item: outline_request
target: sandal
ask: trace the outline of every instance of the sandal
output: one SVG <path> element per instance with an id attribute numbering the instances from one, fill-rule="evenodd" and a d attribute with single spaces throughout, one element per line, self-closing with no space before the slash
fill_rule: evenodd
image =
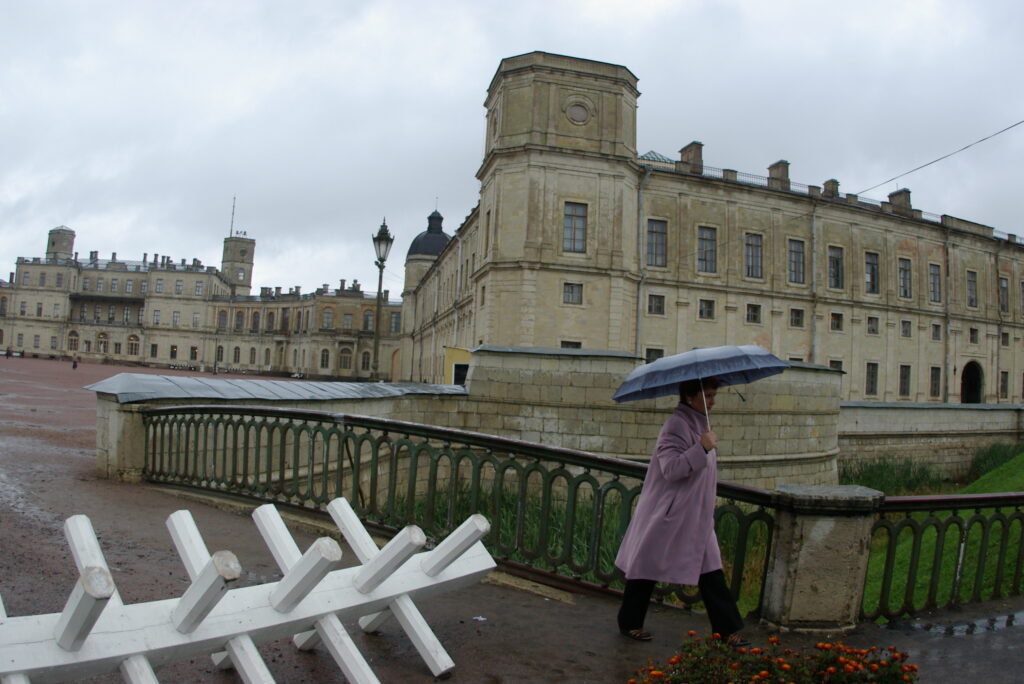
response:
<path id="1" fill-rule="evenodd" d="M 729 636 L 726 640 L 727 645 L 733 648 L 745 648 L 750 646 L 751 642 L 738 632 L 736 632 Z"/>
<path id="2" fill-rule="evenodd" d="M 620 633 L 624 636 L 637 641 L 650 641 L 652 638 L 652 634 L 641 629 L 633 629 L 631 630 L 621 629 Z"/>

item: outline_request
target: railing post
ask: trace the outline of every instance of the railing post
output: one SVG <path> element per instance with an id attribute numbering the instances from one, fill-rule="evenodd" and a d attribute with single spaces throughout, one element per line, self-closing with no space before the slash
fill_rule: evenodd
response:
<path id="1" fill-rule="evenodd" d="M 97 435 L 96 464 L 98 476 L 105 478 L 131 482 L 141 481 L 144 462 L 145 433 L 140 404 L 119 404 L 116 395 L 97 393 Z"/>
<path id="2" fill-rule="evenodd" d="M 773 494 L 773 505 L 777 508 L 774 536 L 761 607 L 761 615 L 764 622 L 787 631 L 831 631 L 852 629 L 856 625 L 860 611 L 868 562 L 872 526 L 885 494 L 862 486 L 830 486 L 780 485 Z"/>

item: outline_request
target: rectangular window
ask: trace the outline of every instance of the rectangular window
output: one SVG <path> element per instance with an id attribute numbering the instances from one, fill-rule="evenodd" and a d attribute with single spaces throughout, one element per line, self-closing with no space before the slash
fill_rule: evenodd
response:
<path id="1" fill-rule="evenodd" d="M 880 276 L 879 265 L 879 254 L 872 252 L 865 252 L 865 292 L 871 294 L 878 294 L 880 290 L 879 281 Z"/>
<path id="2" fill-rule="evenodd" d="M 30 273 L 26 271 L 27 272 L 23 272 L 22 284 L 26 286 L 30 285 Z M 21 344 L 19 341 L 19 346 L 21 346 Z"/>
<path id="3" fill-rule="evenodd" d="M 999 397 L 1002 399 L 1006 399 L 1008 396 L 1008 389 L 1009 375 L 1008 371 L 1000 371 L 999 382 Z"/>
<path id="4" fill-rule="evenodd" d="M 1003 277 L 998 278 L 998 285 L 999 307 L 1001 312 L 1009 312 L 1008 278 Z"/>
<path id="5" fill-rule="evenodd" d="M 155 283 L 154 292 L 157 293 L 163 293 L 163 278 L 157 278 Z"/>
<path id="6" fill-rule="evenodd" d="M 104 277 L 96 277 L 96 292 L 104 292 Z"/>
<path id="7" fill-rule="evenodd" d="M 1001 346 L 1005 347 L 1009 347 L 1009 341 L 1010 337 L 1008 332 L 1000 332 L 1000 338 Z"/>
<path id="8" fill-rule="evenodd" d="M 343 316 L 342 326 L 344 330 L 351 330 L 353 322 L 353 315 L 350 313 L 344 313 Z"/>
<path id="9" fill-rule="evenodd" d="M 19 314 L 23 316 L 25 316 L 27 312 L 27 302 L 23 301 L 21 301 L 19 305 Z"/>
<path id="10" fill-rule="evenodd" d="M 909 320 L 901 320 L 901 336 L 907 338 L 912 337 L 912 322 Z"/>
<path id="11" fill-rule="evenodd" d="M 659 348 L 647 348 L 645 351 L 645 362 L 650 363 L 664 356 L 664 350 Z"/>
<path id="12" fill-rule="evenodd" d="M 875 316 L 867 316 L 867 333 L 870 334 L 875 335 L 879 334 L 880 326 L 880 321 L 879 317 Z"/>
<path id="13" fill-rule="evenodd" d="M 58 272 L 55 277 L 55 286 L 60 289 L 63 285 L 63 279 L 64 273 Z"/>
<path id="14" fill-rule="evenodd" d="M 942 301 L 941 288 L 941 268 L 939 264 L 929 264 L 929 302 L 938 303 Z"/>
<path id="15" fill-rule="evenodd" d="M 662 220 L 649 219 L 647 229 L 647 266 L 664 267 L 667 263 L 667 222 Z"/>
<path id="16" fill-rule="evenodd" d="M 182 294 L 183 290 L 183 280 L 175 280 L 174 294 L 178 295 Z"/>
<path id="17" fill-rule="evenodd" d="M 110 292 L 118 292 L 119 288 L 119 278 L 111 278 L 110 287 Z"/>
<path id="18" fill-rule="evenodd" d="M 582 348 L 581 342 L 575 341 L 562 340 L 560 344 L 561 348 L 566 349 L 578 349 Z"/>
<path id="19" fill-rule="evenodd" d="M 125 293 L 132 293 L 134 290 L 134 280 L 130 279 L 125 281 Z"/>
<path id="20" fill-rule="evenodd" d="M 37 302 L 36 305 L 36 317 L 42 317 L 43 311 L 43 305 L 41 302 Z"/>
<path id="21" fill-rule="evenodd" d="M 16 346 L 19 347 L 23 347 L 24 345 L 24 337 L 23 333 L 18 333 L 16 337 Z"/>
<path id="22" fill-rule="evenodd" d="M 82 280 L 82 290 L 85 291 L 89 291 L 90 287 L 90 278 L 88 277 L 83 277 Z"/>
<path id="23" fill-rule="evenodd" d="M 832 312 L 830 315 L 830 330 L 835 331 L 843 331 L 843 313 Z"/>
<path id="24" fill-rule="evenodd" d="M 140 294 L 144 294 L 143 295 L 147 294 L 148 290 L 148 280 L 142 280 L 140 283 Z"/>
<path id="25" fill-rule="evenodd" d="M 788 282 L 796 284 L 805 284 L 805 244 L 803 240 L 790 239 L 788 242 Z"/>
<path id="26" fill-rule="evenodd" d="M 752 278 L 763 278 L 763 257 L 762 253 L 763 249 L 763 235 L 752 233 L 746 233 L 745 238 L 744 254 L 745 260 L 745 276 Z"/>
<path id="27" fill-rule="evenodd" d="M 835 289 L 843 289 L 844 285 L 843 252 L 843 248 L 838 246 L 828 246 L 828 287 Z"/>
<path id="28" fill-rule="evenodd" d="M 900 397 L 909 397 L 911 392 L 911 365 L 899 365 L 899 381 L 898 392 Z"/>
<path id="29" fill-rule="evenodd" d="M 939 398 L 941 394 L 941 367 L 933 366 L 930 369 L 929 392 L 929 396 L 932 398 Z"/>
<path id="30" fill-rule="evenodd" d="M 713 320 L 715 317 L 715 301 L 707 299 L 700 299 L 698 303 L 698 318 L 706 320 Z"/>
<path id="31" fill-rule="evenodd" d="M 127 325 L 130 320 L 130 316 L 131 308 L 128 306 L 123 306 L 123 313 L 122 322 Z"/>
<path id="32" fill-rule="evenodd" d="M 829 367 L 831 370 L 842 371 L 843 369 L 843 360 L 836 360 L 834 359 L 829 361 Z"/>
<path id="33" fill-rule="evenodd" d="M 178 327 L 180 323 L 180 311 L 172 311 L 172 327 Z"/>
<path id="34" fill-rule="evenodd" d="M 200 313 L 194 312 L 192 315 L 192 328 L 200 328 Z"/>
<path id="35" fill-rule="evenodd" d="M 760 324 L 762 320 L 762 307 L 758 304 L 746 304 L 746 323 Z"/>
<path id="36" fill-rule="evenodd" d="M 46 273 L 44 272 L 40 272 L 39 275 L 39 287 L 45 287 L 46 283 Z"/>
<path id="37" fill-rule="evenodd" d="M 34 335 L 33 338 L 33 348 L 37 349 L 40 348 L 41 344 L 41 339 L 40 335 Z"/>
<path id="38" fill-rule="evenodd" d="M 50 349 L 53 350 L 57 349 L 57 337 L 55 336 L 51 336 L 50 341 Z"/>
<path id="39" fill-rule="evenodd" d="M 177 357 L 177 353 L 178 349 L 177 345 L 172 344 L 169 349 L 169 358 L 172 359 L 176 359 Z"/>
<path id="40" fill-rule="evenodd" d="M 194 288 L 194 296 L 203 296 L 203 281 L 196 281 Z"/>
<path id="41" fill-rule="evenodd" d="M 665 311 L 665 297 L 662 295 L 650 294 L 648 297 L 648 303 L 647 310 L 648 314 L 660 315 L 664 315 Z"/>
<path id="42" fill-rule="evenodd" d="M 158 353 L 158 345 L 156 344 L 151 344 L 150 351 L 150 356 L 153 358 L 157 357 Z"/>
<path id="43" fill-rule="evenodd" d="M 941 324 L 931 324 L 931 339 L 934 341 L 939 341 L 942 339 L 941 334 Z"/>
<path id="44" fill-rule="evenodd" d="M 790 311 L 790 326 L 796 328 L 803 328 L 805 324 L 804 310 L 799 308 L 792 308 Z"/>
<path id="45" fill-rule="evenodd" d="M 582 304 L 582 291 L 583 285 L 578 283 L 563 283 L 563 303 L 567 304 L 580 305 Z"/>
<path id="46" fill-rule="evenodd" d="M 564 211 L 563 252 L 585 253 L 586 249 L 587 215 L 587 205 L 582 203 L 566 202 Z"/>
<path id="47" fill-rule="evenodd" d="M 966 305 L 975 309 L 978 305 L 977 272 L 969 270 L 966 273 Z"/>
<path id="48" fill-rule="evenodd" d="M 108 312 L 107 321 L 112 324 L 116 318 L 116 305 L 108 305 Z"/>
<path id="49" fill-rule="evenodd" d="M 698 271 L 708 273 L 717 273 L 717 229 L 713 227 L 702 226 L 698 228 L 698 243 L 697 247 L 698 251 Z"/>
<path id="50" fill-rule="evenodd" d="M 979 340 L 979 329 L 971 327 L 973 328 L 969 328 L 969 342 L 973 344 L 978 344 Z"/>
<path id="51" fill-rule="evenodd" d="M 870 396 L 876 396 L 878 393 L 878 373 L 879 367 L 878 363 L 872 362 L 868 362 L 866 365 L 865 382 L 865 395 Z"/>
<path id="52" fill-rule="evenodd" d="M 60 316 L 60 303 L 54 303 L 53 305 L 52 316 L 54 318 L 59 318 Z"/>
<path id="53" fill-rule="evenodd" d="M 153 313 L 152 321 L 153 325 L 159 325 L 160 321 L 160 310 L 154 310 Z"/>
<path id="54" fill-rule="evenodd" d="M 912 298 L 912 268 L 910 259 L 900 258 L 898 261 L 898 296 L 902 298 Z"/>
<path id="55" fill-rule="evenodd" d="M 401 312 L 391 312 L 390 317 L 390 332 L 396 334 L 401 332 Z"/>

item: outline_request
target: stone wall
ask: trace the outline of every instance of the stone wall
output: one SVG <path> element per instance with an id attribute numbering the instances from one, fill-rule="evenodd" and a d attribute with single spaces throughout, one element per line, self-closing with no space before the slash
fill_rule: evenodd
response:
<path id="1" fill-rule="evenodd" d="M 878 403 L 874 402 L 843 402 L 840 409 L 838 430 L 841 466 L 859 461 L 885 459 L 908 459 L 934 466 L 943 476 L 956 478 L 966 473 L 975 450 L 997 443 L 1020 443 L 1024 437 L 1024 405 Z"/>

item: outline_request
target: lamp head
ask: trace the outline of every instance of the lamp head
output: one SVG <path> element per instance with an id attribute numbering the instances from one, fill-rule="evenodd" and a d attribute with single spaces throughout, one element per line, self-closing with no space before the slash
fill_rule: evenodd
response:
<path id="1" fill-rule="evenodd" d="M 372 238 L 376 255 L 379 262 L 384 263 L 387 258 L 394 240 L 394 238 L 389 231 L 385 220 L 381 225 L 377 234 Z"/>

